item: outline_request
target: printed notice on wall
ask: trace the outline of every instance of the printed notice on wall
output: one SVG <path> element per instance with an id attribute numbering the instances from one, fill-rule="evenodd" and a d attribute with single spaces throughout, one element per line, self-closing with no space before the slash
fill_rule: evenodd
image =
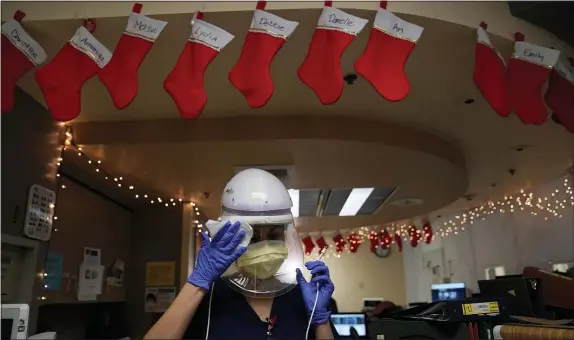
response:
<path id="1" fill-rule="evenodd" d="M 176 296 L 176 287 L 147 287 L 145 293 L 145 299 L 144 304 L 146 313 L 162 313 L 166 311 L 174 300 Z"/>
<path id="2" fill-rule="evenodd" d="M 147 262 L 146 267 L 146 286 L 151 287 L 160 287 L 173 286 L 175 281 L 175 261 L 164 261 L 162 262 Z"/>
<path id="3" fill-rule="evenodd" d="M 91 265 L 84 264 L 80 265 L 79 280 L 77 296 L 79 301 L 92 301 L 97 299 L 97 295 L 102 293 L 102 285 L 104 273 L 104 266 L 100 265 Z"/>

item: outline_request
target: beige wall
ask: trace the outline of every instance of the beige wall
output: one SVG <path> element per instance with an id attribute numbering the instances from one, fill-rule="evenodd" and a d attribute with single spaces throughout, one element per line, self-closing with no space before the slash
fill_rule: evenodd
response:
<path id="1" fill-rule="evenodd" d="M 356 254 L 343 253 L 340 258 L 332 257 L 324 258 L 324 262 L 328 265 L 335 288 L 334 296 L 340 312 L 356 312 L 362 310 L 362 298 L 381 297 L 398 305 L 404 304 L 406 300 L 405 279 L 403 265 L 403 256 L 394 247 L 390 255 L 385 258 L 380 258 L 371 253 L 368 242 L 361 245 Z M 316 260 L 316 249 L 311 256 L 305 261 Z"/>

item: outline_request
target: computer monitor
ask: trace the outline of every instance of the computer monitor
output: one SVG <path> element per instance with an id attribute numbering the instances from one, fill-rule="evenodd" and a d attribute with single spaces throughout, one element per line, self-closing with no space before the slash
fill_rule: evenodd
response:
<path id="1" fill-rule="evenodd" d="M 458 300 L 466 298 L 466 292 L 465 283 L 452 283 L 434 284 L 431 286 L 432 302 L 442 301 L 447 300 Z"/>
<path id="2" fill-rule="evenodd" d="M 27 304 L 3 304 L 1 307 L 1 326 L 2 340 L 21 339 L 27 339 L 28 331 L 29 307 Z"/>
<path id="3" fill-rule="evenodd" d="M 351 326 L 355 329 L 360 337 L 367 337 L 367 326 L 366 315 L 362 313 L 338 313 L 336 314 L 331 314 L 331 320 L 339 336 L 343 336 L 343 337 L 351 335 Z"/>

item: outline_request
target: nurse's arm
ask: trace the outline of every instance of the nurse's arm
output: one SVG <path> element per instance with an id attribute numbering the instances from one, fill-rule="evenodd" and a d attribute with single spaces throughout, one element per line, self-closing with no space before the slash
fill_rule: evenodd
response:
<path id="1" fill-rule="evenodd" d="M 315 339 L 320 340 L 332 340 L 334 339 L 334 335 L 332 331 L 331 326 L 329 321 L 326 322 L 321 324 L 316 325 L 315 328 Z"/>
<path id="2" fill-rule="evenodd" d="M 186 283 L 171 305 L 163 315 L 147 333 L 143 339 L 182 339 L 188 326 L 196 312 L 202 300 L 206 293 L 206 291 L 190 284 Z"/>

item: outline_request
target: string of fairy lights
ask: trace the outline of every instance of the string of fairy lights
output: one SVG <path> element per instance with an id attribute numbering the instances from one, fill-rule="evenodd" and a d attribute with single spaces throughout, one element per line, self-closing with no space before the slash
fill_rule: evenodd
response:
<path id="1" fill-rule="evenodd" d="M 570 177 L 565 177 L 559 187 L 546 196 L 540 196 L 522 189 L 518 195 L 507 196 L 497 201 L 490 201 L 459 214 L 439 225 L 433 225 L 435 229 L 432 239 L 436 237 L 446 237 L 459 234 L 469 226 L 497 214 L 513 213 L 521 211 L 526 212 L 533 216 L 543 216 L 545 221 L 551 218 L 563 218 L 562 211 L 574 206 L 574 192 Z M 343 252 L 336 252 L 337 246 L 334 242 L 329 243 L 325 258 L 339 258 L 345 252 L 351 254 L 349 236 L 354 233 L 359 237 L 354 241 L 360 245 L 377 236 L 382 230 L 386 229 L 390 235 L 399 235 L 406 243 L 416 236 L 411 234 L 411 227 L 414 223 L 393 223 L 388 225 L 363 226 L 353 229 L 323 233 L 317 233 L 316 237 L 322 236 L 331 241 L 333 236 L 340 234 L 344 236 L 346 244 Z M 431 235 L 420 229 L 416 229 L 419 240 Z M 394 239 L 389 242 L 394 245 Z"/>
<path id="2" fill-rule="evenodd" d="M 53 231 L 57 232 L 59 230 L 54 225 L 58 219 L 57 213 L 57 200 L 60 190 L 66 189 L 66 185 L 61 183 L 62 171 L 65 155 L 72 152 L 86 161 L 93 168 L 94 172 L 100 175 L 104 180 L 108 180 L 112 182 L 119 188 L 124 188 L 132 192 L 135 199 L 140 199 L 151 204 L 162 204 L 167 207 L 176 206 L 179 204 L 188 204 L 193 207 L 194 220 L 191 222 L 196 226 L 201 226 L 200 221 L 206 219 L 202 211 L 198 208 L 194 202 L 184 200 L 180 197 L 160 197 L 149 195 L 147 193 L 137 191 L 134 185 L 126 184 L 122 176 L 113 176 L 107 171 L 103 167 L 101 160 L 97 160 L 84 153 L 81 147 L 76 144 L 73 132 L 73 128 L 69 125 L 64 123 L 60 123 L 61 131 L 64 135 L 63 142 L 59 149 L 59 156 L 56 161 L 56 204 L 51 204 L 50 207 L 54 212 L 53 220 Z M 42 281 L 48 274 L 43 270 L 36 275 Z M 46 300 L 47 296 L 39 296 L 38 300 Z M 43 284 L 44 288 L 47 289 L 47 285 Z"/>
<path id="3" fill-rule="evenodd" d="M 113 176 L 103 168 L 102 160 L 97 160 L 83 152 L 82 147 L 77 145 L 76 145 L 72 127 L 64 123 L 60 123 L 64 130 L 65 136 L 64 142 L 61 148 L 61 154 L 57 162 L 57 176 L 60 177 L 60 171 L 62 164 L 64 161 L 64 154 L 66 151 L 73 152 L 83 159 L 92 167 L 93 171 L 100 175 L 105 180 L 113 182 L 117 187 L 127 189 L 132 194 L 135 199 L 146 201 L 151 204 L 159 204 L 168 207 L 180 204 L 190 204 L 195 207 L 195 202 L 187 201 L 180 197 L 162 197 L 149 194 L 146 192 L 137 190 L 134 184 L 125 183 L 123 176 Z M 65 189 L 65 185 L 63 183 L 60 188 Z"/>

